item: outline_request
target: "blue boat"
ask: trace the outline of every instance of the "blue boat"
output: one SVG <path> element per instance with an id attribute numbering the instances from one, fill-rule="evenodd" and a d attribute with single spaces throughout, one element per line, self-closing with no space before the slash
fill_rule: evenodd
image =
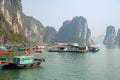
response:
<path id="1" fill-rule="evenodd" d="M 3 69 L 5 69 L 5 65 L 6 67 L 9 63 L 9 59 L 8 61 L 6 58 L 0 58 L 0 70 Z"/>

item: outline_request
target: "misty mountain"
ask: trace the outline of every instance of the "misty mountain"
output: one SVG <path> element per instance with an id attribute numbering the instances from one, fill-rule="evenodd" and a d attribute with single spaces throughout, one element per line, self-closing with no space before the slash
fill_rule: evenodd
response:
<path id="1" fill-rule="evenodd" d="M 56 38 L 56 42 L 70 43 L 74 43 L 85 44 L 86 42 L 87 45 L 92 44 L 91 32 L 89 28 L 88 29 L 87 21 L 84 17 L 80 16 L 81 17 L 75 17 L 71 20 L 73 21 L 68 20 L 64 21 L 62 27 L 60 28 Z"/>
<path id="2" fill-rule="evenodd" d="M 106 30 L 106 34 L 103 42 L 105 45 L 115 45 L 116 41 L 116 34 L 115 27 L 113 26 L 108 26 Z"/>
<path id="3" fill-rule="evenodd" d="M 44 40 L 44 43 L 54 43 L 57 33 L 57 32 L 54 27 L 47 26 L 45 29 L 44 38 L 43 42 Z"/>

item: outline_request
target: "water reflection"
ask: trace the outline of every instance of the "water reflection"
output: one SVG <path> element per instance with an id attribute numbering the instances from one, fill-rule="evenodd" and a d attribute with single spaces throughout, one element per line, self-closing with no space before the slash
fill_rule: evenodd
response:
<path id="1" fill-rule="evenodd" d="M 31 69 L 23 69 L 19 70 L 21 69 L 11 70 L 0 70 L 0 80 L 38 80 L 38 77 L 35 76 L 39 76 L 39 72 L 38 71 L 43 68 L 41 67 L 37 67 L 39 68 Z"/>
<path id="2" fill-rule="evenodd" d="M 106 48 L 111 49 L 118 47 L 115 45 L 104 45 Z"/>

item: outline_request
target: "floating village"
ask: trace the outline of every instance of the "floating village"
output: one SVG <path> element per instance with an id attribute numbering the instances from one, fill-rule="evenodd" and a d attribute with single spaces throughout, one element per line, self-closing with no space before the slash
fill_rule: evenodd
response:
<path id="1" fill-rule="evenodd" d="M 0 62 L 0 67 L 1 71 L 3 69 L 18 69 L 31 68 L 35 68 L 39 66 L 40 66 L 40 65 L 43 61 L 44 63 L 46 59 L 43 57 L 39 58 L 35 58 L 35 55 L 44 54 L 44 51 L 41 50 L 43 49 L 48 52 L 50 53 L 51 52 L 55 52 L 59 53 L 57 54 L 66 52 L 69 53 L 83 53 L 94 52 L 98 52 L 100 49 L 98 47 L 84 46 L 80 46 L 76 43 L 71 44 L 67 44 L 61 43 L 52 45 L 44 44 L 38 43 L 40 44 L 37 44 L 30 49 L 29 47 L 21 46 L 5 46 L 7 45 L 3 46 L 4 45 L 0 46 L 0 57 L 1 55 Z M 21 55 L 13 56 L 11 60 L 8 59 L 4 56 L 3 58 L 2 55 L 6 55 L 10 56 L 8 55 L 13 54 L 14 51 L 17 51 L 18 53 L 20 52 L 24 53 Z"/>

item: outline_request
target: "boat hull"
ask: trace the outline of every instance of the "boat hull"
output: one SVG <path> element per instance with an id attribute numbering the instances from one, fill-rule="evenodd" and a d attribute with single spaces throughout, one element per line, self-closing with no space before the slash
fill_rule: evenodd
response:
<path id="1" fill-rule="evenodd" d="M 4 69 L 21 69 L 30 68 L 34 68 L 38 67 L 41 63 L 42 62 L 34 62 L 36 63 L 28 64 L 22 64 L 16 65 L 18 64 L 11 63 L 4 67 Z"/>
<path id="2" fill-rule="evenodd" d="M 98 52 L 100 49 L 97 47 L 90 47 L 89 51 L 92 52 Z"/>
<path id="3" fill-rule="evenodd" d="M 6 65 L 0 66 L 0 69 L 20 69 L 33 68 L 39 67 L 40 64 L 44 61 L 46 60 L 43 59 L 34 59 L 33 63 L 29 64 L 21 64 L 9 63 Z"/>
<path id="4" fill-rule="evenodd" d="M 67 50 L 63 51 L 65 50 L 48 50 L 48 52 L 65 52 L 78 53 L 85 53 L 89 51 L 86 50 L 74 50 L 76 51 Z"/>
<path id="5" fill-rule="evenodd" d="M 5 69 L 5 67 L 4 66 L 0 66 L 0 70 Z"/>

